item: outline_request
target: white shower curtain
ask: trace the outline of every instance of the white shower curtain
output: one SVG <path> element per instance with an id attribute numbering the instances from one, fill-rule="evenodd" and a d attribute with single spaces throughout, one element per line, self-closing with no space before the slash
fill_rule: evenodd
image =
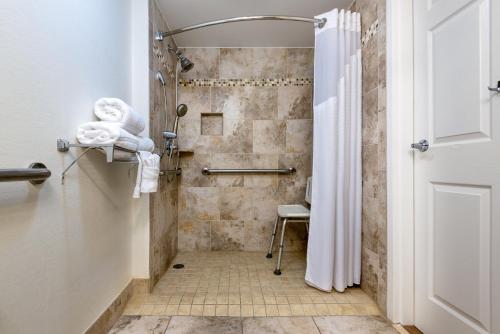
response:
<path id="1" fill-rule="evenodd" d="M 305 279 L 308 284 L 324 291 L 336 290 L 342 292 L 349 286 L 360 283 L 361 251 L 361 100 L 361 58 L 360 15 L 354 12 L 334 10 L 316 17 L 328 19 L 324 28 L 317 27 L 315 33 L 314 100 L 313 169 L 312 182 L 312 202 L 307 257 L 307 267 Z"/>

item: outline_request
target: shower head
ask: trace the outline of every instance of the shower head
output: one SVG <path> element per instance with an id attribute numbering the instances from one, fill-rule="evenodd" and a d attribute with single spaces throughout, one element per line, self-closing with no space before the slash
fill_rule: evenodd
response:
<path id="1" fill-rule="evenodd" d="M 185 116 L 188 111 L 188 108 L 186 104 L 180 104 L 176 109 L 176 113 L 177 117 L 181 117 Z"/>
<path id="2" fill-rule="evenodd" d="M 190 71 L 194 66 L 194 62 L 193 64 L 189 59 L 182 55 L 180 59 L 181 67 L 182 68 L 181 72 L 186 72 Z"/>
<path id="3" fill-rule="evenodd" d="M 157 80 L 161 83 L 162 86 L 165 86 L 166 85 L 165 80 L 162 73 L 159 71 L 158 71 L 155 76 Z"/>
<path id="4" fill-rule="evenodd" d="M 185 57 L 181 50 L 178 50 L 178 48 L 175 52 L 177 58 L 180 63 L 181 67 L 181 72 L 187 72 L 193 68 L 194 67 L 194 63 L 189 60 L 189 59 Z"/>

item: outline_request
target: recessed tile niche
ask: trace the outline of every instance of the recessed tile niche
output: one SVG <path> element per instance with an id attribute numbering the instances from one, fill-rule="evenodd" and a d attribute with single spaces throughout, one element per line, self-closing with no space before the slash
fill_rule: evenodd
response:
<path id="1" fill-rule="evenodd" d="M 201 135 L 214 136 L 223 136 L 223 113 L 201 113 Z"/>

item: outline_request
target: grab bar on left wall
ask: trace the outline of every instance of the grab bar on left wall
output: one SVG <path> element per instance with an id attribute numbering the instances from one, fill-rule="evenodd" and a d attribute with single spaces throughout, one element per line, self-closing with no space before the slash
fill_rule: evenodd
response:
<path id="1" fill-rule="evenodd" d="M 0 169 L 0 182 L 28 181 L 32 184 L 35 185 L 43 183 L 45 180 L 51 176 L 51 171 L 42 163 L 33 163 L 29 165 L 29 168 L 5 169 Z"/>

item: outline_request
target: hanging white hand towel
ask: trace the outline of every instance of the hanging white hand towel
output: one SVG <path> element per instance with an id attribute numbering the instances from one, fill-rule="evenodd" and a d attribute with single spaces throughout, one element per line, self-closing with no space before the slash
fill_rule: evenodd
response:
<path id="1" fill-rule="evenodd" d="M 117 98 L 101 98 L 95 102 L 94 113 L 101 121 L 113 122 L 119 124 L 120 127 L 134 135 L 140 134 L 145 128 L 145 122 L 142 116 L 138 113 L 130 106 L 123 101 Z"/>
<path id="2" fill-rule="evenodd" d="M 139 198 L 141 193 L 149 193 L 156 192 L 158 188 L 159 177 L 160 169 L 160 158 L 158 154 L 153 154 L 150 152 L 140 151 L 137 155 L 138 163 L 139 161 L 137 173 L 136 184 L 133 194 L 133 198 Z"/>

